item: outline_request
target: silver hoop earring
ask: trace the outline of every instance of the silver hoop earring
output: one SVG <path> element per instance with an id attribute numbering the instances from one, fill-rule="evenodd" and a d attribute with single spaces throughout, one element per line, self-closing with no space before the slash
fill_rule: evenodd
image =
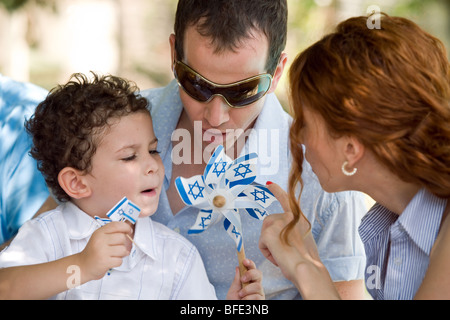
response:
<path id="1" fill-rule="evenodd" d="M 357 172 L 357 168 L 354 168 L 351 172 L 347 171 L 346 167 L 348 163 L 348 161 L 345 161 L 342 166 L 342 171 L 344 175 L 348 176 L 352 176 Z"/>

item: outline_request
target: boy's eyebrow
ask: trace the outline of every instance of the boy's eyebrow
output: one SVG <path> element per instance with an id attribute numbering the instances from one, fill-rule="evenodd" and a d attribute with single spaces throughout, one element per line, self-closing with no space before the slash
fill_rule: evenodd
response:
<path id="1" fill-rule="evenodd" d="M 131 148 L 129 149 L 131 149 L 135 148 L 139 146 L 138 144 L 129 144 L 131 145 L 126 145 L 117 150 L 116 153 L 117 153 L 123 150 Z M 158 142 L 158 140 L 156 137 L 148 144 L 154 144 Z"/>

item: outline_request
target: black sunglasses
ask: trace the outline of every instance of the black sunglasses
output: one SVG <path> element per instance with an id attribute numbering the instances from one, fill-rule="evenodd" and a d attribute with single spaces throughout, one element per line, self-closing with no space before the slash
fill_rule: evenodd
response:
<path id="1" fill-rule="evenodd" d="M 230 107 L 235 108 L 241 108 L 253 103 L 262 98 L 270 89 L 272 81 L 272 75 L 267 73 L 261 74 L 236 82 L 228 84 L 217 84 L 205 78 L 186 64 L 178 60 L 174 62 L 173 72 L 176 79 L 181 88 L 191 97 L 196 100 L 202 102 L 208 102 L 216 95 L 222 96 Z"/>

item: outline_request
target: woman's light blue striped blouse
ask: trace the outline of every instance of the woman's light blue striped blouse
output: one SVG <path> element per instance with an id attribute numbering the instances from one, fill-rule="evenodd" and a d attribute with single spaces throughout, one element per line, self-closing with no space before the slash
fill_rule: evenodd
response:
<path id="1" fill-rule="evenodd" d="M 438 234 L 442 216 L 447 200 L 439 198 L 422 188 L 410 202 L 402 214 L 398 215 L 390 211 L 377 202 L 364 217 L 359 228 L 359 232 L 365 247 L 366 255 L 366 264 L 365 277 L 367 290 L 374 299 L 396 300 L 401 299 L 412 299 L 420 286 L 428 267 L 431 250 Z"/>

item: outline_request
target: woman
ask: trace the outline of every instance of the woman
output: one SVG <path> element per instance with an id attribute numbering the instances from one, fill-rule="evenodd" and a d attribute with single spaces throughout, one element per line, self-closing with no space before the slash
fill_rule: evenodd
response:
<path id="1" fill-rule="evenodd" d="M 450 67 L 443 44 L 407 19 L 381 15 L 381 29 L 368 29 L 366 17 L 351 18 L 339 24 L 336 31 L 314 44 L 297 57 L 290 69 L 291 100 L 294 120 L 290 134 L 294 162 L 291 174 L 289 196 L 273 183 L 270 188 L 281 202 L 286 213 L 268 217 L 264 223 L 259 246 L 265 256 L 280 267 L 286 277 L 295 284 L 304 298 L 339 298 L 326 270 L 317 254 L 308 226 L 299 208 L 296 187 L 301 180 L 303 153 L 326 191 L 359 190 L 369 195 L 377 202 L 362 220 L 359 230 L 366 250 L 366 287 L 374 299 L 450 298 L 450 219 L 446 219 L 450 208 L 450 95 Z"/>

